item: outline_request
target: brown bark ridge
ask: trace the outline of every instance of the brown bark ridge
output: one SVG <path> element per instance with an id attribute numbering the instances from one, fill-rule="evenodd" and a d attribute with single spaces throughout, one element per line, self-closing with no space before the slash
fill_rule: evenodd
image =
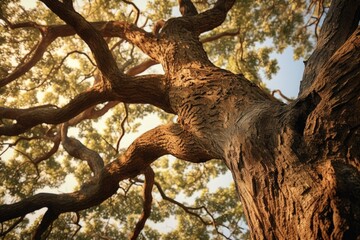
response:
<path id="1" fill-rule="evenodd" d="M 121 101 L 128 103 L 148 103 L 178 115 L 178 123 L 160 126 L 142 135 L 121 156 L 104 166 L 99 156 L 77 143 L 78 149 L 70 149 L 70 139 L 63 136 L 62 141 L 72 154 L 89 162 L 96 173 L 94 178 L 77 192 L 64 194 L 37 194 L 16 203 L 0 206 L 0 222 L 19 217 L 43 207 L 49 208 L 36 232 L 39 237 L 58 215 L 64 212 L 77 211 L 99 204 L 117 191 L 119 181 L 146 172 L 149 185 L 145 190 L 144 214 L 136 228 L 138 233 L 150 212 L 149 204 L 151 200 L 149 193 L 154 181 L 149 165 L 163 154 L 171 154 L 186 161 L 201 162 L 216 158 L 224 161 L 232 173 L 239 196 L 243 204 L 253 239 L 357 239 L 360 234 L 360 100 L 360 56 L 359 1 L 333 0 L 319 37 L 319 42 L 306 68 L 300 97 L 286 106 L 242 76 L 214 66 L 208 58 L 199 39 L 200 34 L 221 25 L 235 0 L 219 0 L 212 9 L 198 14 L 191 1 L 179 1 L 184 16 L 167 20 L 158 34 L 148 33 L 131 24 L 120 22 L 99 23 L 97 27 L 87 21 L 66 4 L 52 0 L 42 0 L 48 7 L 68 24 L 90 47 L 104 80 L 100 91 L 85 93 L 61 109 L 45 108 L 19 109 L 0 108 L 2 118 L 15 119 L 16 123 L 0 127 L 0 134 L 15 135 L 43 122 L 54 124 L 66 122 L 98 102 Z M 123 38 L 137 46 L 155 62 L 159 62 L 164 67 L 165 75 L 128 76 L 119 70 L 103 38 L 104 32 Z"/>

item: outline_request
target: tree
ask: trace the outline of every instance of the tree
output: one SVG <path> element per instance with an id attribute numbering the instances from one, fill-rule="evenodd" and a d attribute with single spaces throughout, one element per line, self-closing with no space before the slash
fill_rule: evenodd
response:
<path id="1" fill-rule="evenodd" d="M 12 184 L 6 193 L 18 197 L 17 202 L 0 205 L 0 219 L 5 225 L 4 234 L 14 229 L 30 213 L 45 207 L 46 211 L 34 231 L 34 239 L 46 235 L 55 220 L 63 213 L 75 212 L 74 222 L 78 223 L 80 211 L 96 206 L 109 199 L 123 187 L 118 183 L 127 179 L 144 183 L 144 201 L 141 218 L 137 221 L 132 238 L 138 236 L 150 214 L 152 198 L 151 191 L 155 184 L 160 194 L 166 195 L 155 181 L 152 163 L 167 154 L 194 164 L 194 168 L 213 159 L 220 159 L 231 172 L 249 225 L 251 238 L 256 239 L 356 239 L 360 234 L 360 176 L 359 89 L 360 1 L 333 0 L 327 10 L 326 17 L 322 18 L 325 1 L 310 1 L 309 10 L 314 6 L 317 13 L 316 28 L 317 44 L 306 64 L 298 98 L 288 104 L 282 103 L 246 77 L 258 83 L 259 77 L 254 70 L 260 61 L 245 61 L 263 56 L 263 66 L 270 65 L 269 76 L 276 71 L 276 63 L 267 59 L 272 49 L 265 49 L 258 57 L 246 49 L 252 47 L 241 27 L 237 31 L 224 33 L 223 35 L 240 35 L 240 56 L 231 58 L 228 66 L 245 72 L 237 74 L 216 66 L 210 61 L 199 36 L 221 25 L 232 8 L 236 12 L 233 0 L 219 0 L 209 9 L 198 13 L 206 4 L 201 1 L 197 8 L 189 1 L 178 0 L 182 17 L 154 22 L 153 32 L 148 32 L 137 26 L 138 17 L 133 18 L 135 25 L 123 20 L 103 21 L 84 17 L 76 11 L 71 1 L 41 0 L 53 12 L 37 9 L 38 16 L 41 11 L 51 25 L 32 22 L 13 23 L 9 20 L 11 12 L 2 13 L 2 19 L 12 29 L 27 27 L 32 31 L 40 31 L 42 38 L 24 59 L 13 59 L 9 51 L 2 67 L 1 92 L 9 98 L 2 100 L 6 106 L 0 108 L 2 140 L 15 139 L 11 146 L 19 145 L 22 156 L 28 156 L 35 167 L 16 165 L 16 160 L 2 164 L 2 168 L 15 167 L 18 181 L 23 181 L 21 171 L 29 171 L 38 185 L 45 184 L 62 177 L 64 170 L 56 159 L 60 143 L 69 156 L 85 161 L 92 171 L 78 167 L 84 178 L 79 189 L 71 193 L 36 193 L 30 183 L 22 197 L 17 190 L 18 185 Z M 69 127 L 79 124 L 81 132 L 88 131 L 87 141 L 102 142 L 98 134 L 83 121 L 101 116 L 120 102 L 131 104 L 149 104 L 177 117 L 176 121 L 159 126 L 143 134 L 111 161 L 106 160 L 120 148 L 107 146 L 107 156 L 87 147 L 68 132 Z M 61 72 L 54 64 L 54 81 L 48 80 L 47 71 L 28 71 L 33 65 L 51 66 L 58 55 L 63 55 L 61 42 L 57 42 L 57 51 L 49 44 L 58 39 L 76 35 L 80 38 L 67 39 L 77 48 L 68 53 L 79 53 L 90 60 L 78 62 L 83 72 L 94 59 L 96 67 L 93 85 L 83 84 L 75 80 L 79 73 L 61 61 Z M 296 49 L 299 54 L 305 53 L 310 46 L 305 29 L 294 33 L 295 24 L 303 21 L 299 14 L 294 14 L 293 21 L 278 21 L 270 14 L 263 18 L 284 27 L 279 34 L 270 29 L 256 33 L 265 40 L 271 33 L 280 50 L 290 44 L 305 43 Z M 125 74 L 126 64 L 119 66 L 117 59 L 122 54 L 113 54 L 112 46 L 118 47 L 124 40 L 134 45 L 152 59 L 130 68 Z M 142 69 L 159 62 L 164 70 L 164 74 L 137 75 Z M 233 201 L 226 199 L 216 202 L 215 196 L 208 201 L 211 206 L 238 208 Z M 29 48 L 23 37 L 5 46 L 18 46 L 20 53 Z M 287 4 L 280 0 L 278 6 L 274 1 L 270 8 L 280 16 L 285 12 L 275 9 Z M 200 210 L 206 212 L 211 224 L 218 225 L 210 210 L 203 206 Z M 35 89 L 24 104 L 27 95 L 18 95 L 25 85 L 27 90 Z M 39 96 L 39 89 L 45 88 L 50 84 L 56 94 L 46 92 Z M 76 50 L 82 48 L 82 40 L 86 43 L 92 55 Z M 304 9 L 304 3 L 295 1 L 291 8 L 295 13 L 297 4 Z M 42 171 L 50 171 L 52 179 L 43 179 Z M 36 106 L 38 98 L 44 98 L 47 105 Z M 207 220 L 199 213 L 191 212 L 206 224 Z M 148 237 L 158 238 L 158 232 L 148 231 Z M 218 57 L 218 64 L 223 66 L 226 58 Z M 224 221 L 231 224 L 233 211 Z M 20 66 L 8 73 L 15 61 Z M 62 94 L 72 99 L 63 104 Z M 217 196 L 228 195 L 225 190 L 217 192 Z M 186 221 L 182 221 L 184 228 L 192 228 Z M 124 205 L 119 218 L 128 210 Z M 108 133 L 113 144 L 114 140 L 110 129 Z M 221 32 L 208 38 L 221 37 Z M 56 22 L 60 17 L 66 24 Z M 144 179 L 136 178 L 140 174 L 144 174 Z M 88 12 L 96 11 L 90 5 Z M 210 235 L 197 235 L 199 239 Z M 35 41 L 34 34 L 27 36 Z M 258 4 L 254 10 L 264 6 Z M 138 54 L 129 49 L 128 53 Z M 74 166 L 66 167 L 75 171 Z M 244 1 L 236 5 L 248 4 Z M 255 11 L 255 17 L 261 16 Z"/>

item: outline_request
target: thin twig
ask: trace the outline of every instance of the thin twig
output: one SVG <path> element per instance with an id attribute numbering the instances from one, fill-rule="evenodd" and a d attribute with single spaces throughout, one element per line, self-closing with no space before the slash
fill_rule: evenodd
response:
<path id="1" fill-rule="evenodd" d="M 140 11 L 138 7 L 133 2 L 125 0 L 121 0 L 124 2 L 128 4 L 132 5 L 133 8 L 136 13 L 136 18 L 135 16 L 134 24 L 137 25 L 139 19 L 140 13 Z"/>
<path id="2" fill-rule="evenodd" d="M 239 34 L 240 33 L 240 29 L 235 30 L 237 31 L 231 30 L 227 31 L 217 34 L 213 36 L 208 37 L 201 39 L 200 40 L 201 43 L 205 43 L 209 42 L 214 41 L 223 37 L 230 36 L 235 36 Z"/>
<path id="3" fill-rule="evenodd" d="M 272 96 L 276 95 L 274 94 L 277 93 L 283 98 L 287 101 L 289 102 L 293 102 L 294 100 L 285 96 L 281 91 L 282 90 L 277 89 L 275 90 L 273 90 L 271 94 Z"/>
<path id="4" fill-rule="evenodd" d="M 1 230 L 3 231 L 0 232 L 0 237 L 4 237 L 16 227 L 25 217 L 25 215 L 21 217 L 16 221 L 5 231 L 4 232 L 2 228 Z"/>

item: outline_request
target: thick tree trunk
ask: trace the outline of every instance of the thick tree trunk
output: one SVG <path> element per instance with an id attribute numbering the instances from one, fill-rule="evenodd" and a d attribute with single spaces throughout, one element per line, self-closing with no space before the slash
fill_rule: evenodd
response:
<path id="1" fill-rule="evenodd" d="M 92 50 L 100 71 L 104 77 L 103 84 L 79 96 L 60 110 L 46 107 L 25 109 L 0 108 L 1 117 L 16 120 L 14 124 L 0 127 L 0 135 L 15 135 L 41 123 L 57 124 L 68 121 L 87 108 L 97 103 L 111 100 L 132 103 L 150 103 L 178 116 L 178 123 L 161 126 L 142 135 L 117 159 L 104 166 L 101 157 L 96 155 L 98 162 L 93 165 L 95 178 L 76 192 L 68 194 L 39 194 L 14 204 L 0 206 L 0 222 L 7 221 L 44 207 L 49 208 L 37 233 L 39 237 L 59 214 L 69 211 L 78 211 L 99 204 L 117 191 L 119 181 L 142 173 L 155 160 L 162 155 L 170 154 L 191 162 L 202 162 L 213 158 L 222 159 L 231 171 L 240 197 L 244 207 L 253 239 L 357 239 L 360 234 L 360 107 L 359 99 L 360 85 L 360 30 L 358 26 L 360 1 L 355 1 L 355 11 L 348 7 L 352 1 L 337 0 L 329 11 L 329 19 L 343 18 L 344 13 L 355 15 L 350 27 L 345 28 L 345 34 L 338 34 L 339 25 L 332 27 L 326 25 L 320 37 L 321 43 L 310 60 L 306 70 L 299 99 L 289 105 L 283 104 L 243 77 L 214 66 L 208 58 L 198 38 L 200 33 L 213 29 L 221 24 L 235 0 L 219 0 L 212 9 L 198 15 L 190 1 L 180 1 L 184 17 L 167 20 L 159 34 L 151 34 L 128 24 L 113 22 L 102 24 L 90 24 L 65 4 L 57 1 L 42 0 L 48 7 L 74 29 Z M 165 75 L 148 75 L 140 77 L 131 77 L 120 72 L 101 34 L 115 34 L 115 32 L 138 47 L 164 67 Z M 62 141 L 70 153 L 70 147 L 65 143 L 70 140 L 63 136 Z M 330 39 L 336 46 L 327 47 L 328 42 L 321 42 Z M 342 10 L 342 16 L 335 14 L 338 8 Z M 325 29 L 335 30 L 337 34 L 331 34 Z M 149 215 L 148 208 L 144 217 Z"/>
<path id="2" fill-rule="evenodd" d="M 360 165 L 359 161 L 360 151 L 360 106 L 359 97 L 360 85 L 359 78 L 360 74 L 359 54 L 356 49 L 360 46 L 359 29 L 352 36 L 333 56 L 320 71 L 311 92 L 290 105 L 259 110 L 252 109 L 249 117 L 238 124 L 246 127 L 240 135 L 240 144 L 234 144 L 234 149 L 229 149 L 227 163 L 233 174 L 239 194 L 244 205 L 251 233 L 252 239 L 358 239 L 360 235 Z"/>

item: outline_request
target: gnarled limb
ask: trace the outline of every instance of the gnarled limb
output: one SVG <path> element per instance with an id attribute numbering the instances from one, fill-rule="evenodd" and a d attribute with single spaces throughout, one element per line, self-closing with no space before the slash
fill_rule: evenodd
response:
<path id="1" fill-rule="evenodd" d="M 148 103 L 158 107 L 168 112 L 173 113 L 173 111 L 168 101 L 166 81 L 165 76 L 152 74 L 153 75 L 148 75 L 129 77 L 129 81 L 124 84 L 118 83 L 114 85 L 112 91 L 102 89 L 103 87 L 99 90 L 99 86 L 94 86 L 93 89 L 78 95 L 66 105 L 61 108 L 56 108 L 52 106 L 44 106 L 22 109 L 0 107 L 0 113 L 1 119 L 11 119 L 16 120 L 16 123 L 0 126 L 0 135 L 5 135 L 12 136 L 24 132 L 32 127 L 42 123 L 53 124 L 57 124 L 65 122 L 76 116 L 90 107 L 100 103 L 111 101 L 121 101 L 127 103 Z"/>
<path id="2" fill-rule="evenodd" d="M 16 123 L 0 126 L 0 135 L 4 135 L 13 136 L 24 132 L 30 128 L 36 125 L 43 123 L 52 124 L 56 124 L 61 123 L 67 121 L 80 113 L 85 110 L 89 107 L 99 103 L 105 102 L 114 99 L 114 96 L 109 92 L 100 90 L 95 87 L 93 89 L 78 95 L 72 100 L 68 104 L 61 108 L 55 108 L 51 106 L 44 106 L 36 107 L 25 109 L 18 109 L 12 108 L 0 107 L 0 113 L 1 119 L 11 119 L 16 120 Z"/>
<path id="3" fill-rule="evenodd" d="M 114 194 L 115 194 L 119 186 L 119 181 L 134 177 L 139 174 L 158 158 L 166 154 L 171 154 L 182 159 L 193 162 L 203 162 L 211 159 L 211 156 L 201 147 L 190 133 L 184 130 L 177 124 L 171 124 L 158 127 L 147 132 L 137 139 L 129 147 L 126 152 L 117 159 L 106 165 L 100 174 L 99 178 L 95 181 L 84 184 L 79 191 L 71 193 L 60 194 L 40 193 L 12 204 L 5 204 L 0 206 L 0 222 L 2 222 L 22 216 L 44 207 L 48 208 L 49 216 L 56 216 L 65 212 L 76 212 L 99 204 Z M 50 222 L 45 219 L 44 224 Z"/>
<path id="4" fill-rule="evenodd" d="M 50 209 L 48 209 L 45 213 L 40 224 L 37 227 L 32 239 L 38 240 L 42 239 L 42 236 L 48 229 L 52 224 L 59 216 L 60 214 Z"/>
<path id="5" fill-rule="evenodd" d="M 317 45 L 311 56 L 306 63 L 306 65 L 301 83 L 299 96 L 307 90 L 308 90 L 326 63 L 329 58 L 339 49 L 355 30 L 359 24 L 360 16 L 360 0 L 333 0 L 323 24 L 318 39 Z"/>
<path id="6" fill-rule="evenodd" d="M 74 138 L 70 137 L 67 136 L 68 125 L 66 123 L 61 125 L 61 138 L 62 144 L 64 148 L 68 153 L 70 155 L 76 158 L 87 162 L 90 168 L 94 175 L 95 179 L 99 177 L 104 166 L 104 162 L 103 160 L 98 153 L 90 149 L 85 146 L 78 140 Z"/>

